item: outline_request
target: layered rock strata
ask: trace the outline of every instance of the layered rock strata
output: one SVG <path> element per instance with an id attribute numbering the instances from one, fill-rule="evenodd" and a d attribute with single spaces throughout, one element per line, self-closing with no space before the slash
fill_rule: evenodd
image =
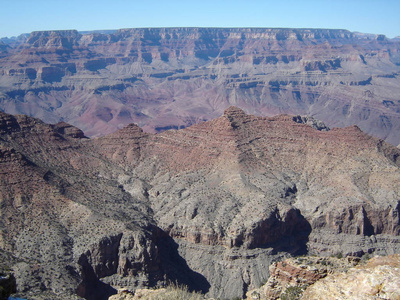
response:
<path id="1" fill-rule="evenodd" d="M 356 124 L 366 132 L 396 145 L 400 143 L 399 99 L 400 43 L 397 39 L 388 39 L 381 35 L 364 35 L 343 30 L 325 29 L 230 28 L 143 28 L 87 33 L 82 33 L 72 30 L 35 32 L 0 45 L 0 109 L 9 113 L 21 113 L 37 117 L 51 123 L 65 121 L 83 129 L 88 136 L 105 135 L 134 122 L 150 132 L 181 128 L 220 116 L 226 108 L 232 105 L 239 106 L 248 113 L 271 116 L 280 113 L 311 115 L 333 127 L 343 127 Z"/>
<path id="2" fill-rule="evenodd" d="M 306 254 L 360 256 L 366 253 L 388 254 L 400 252 L 399 217 L 400 150 L 363 132 L 356 126 L 330 129 L 318 121 L 295 116 L 283 115 L 268 118 L 249 115 L 239 108 L 229 107 L 221 117 L 180 130 L 169 130 L 159 134 L 149 134 L 133 124 L 105 137 L 89 139 L 80 130 L 65 123 L 49 125 L 37 119 L 0 113 L 0 182 L 1 218 L 0 247 L 18 259 L 13 265 L 19 295 L 33 298 L 50 292 L 52 299 L 70 298 L 105 299 L 122 286 L 134 291 L 137 287 L 154 287 L 176 282 L 215 297 L 242 297 L 248 291 L 266 282 L 273 262 L 291 255 Z"/>

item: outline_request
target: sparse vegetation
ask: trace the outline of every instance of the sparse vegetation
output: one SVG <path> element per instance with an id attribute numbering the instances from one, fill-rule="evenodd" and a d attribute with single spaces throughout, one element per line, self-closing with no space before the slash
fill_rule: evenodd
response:
<path id="1" fill-rule="evenodd" d="M 343 253 L 342 252 L 338 252 L 335 254 L 331 255 L 331 257 L 335 257 L 339 259 L 343 258 Z"/>
<path id="2" fill-rule="evenodd" d="M 361 263 L 365 263 L 369 260 L 371 259 L 371 255 L 369 253 L 365 253 L 361 258 Z"/>
<path id="3" fill-rule="evenodd" d="M 304 291 L 305 287 L 301 286 L 290 286 L 292 287 L 288 287 L 281 295 L 280 298 L 283 300 L 295 300 L 300 299 Z"/>
<path id="4" fill-rule="evenodd" d="M 170 284 L 170 285 L 165 288 L 166 289 L 155 290 L 149 293 L 143 295 L 140 299 L 145 300 L 202 300 L 206 299 L 202 294 L 195 292 L 190 292 L 187 286 L 181 286 L 174 284 Z"/>

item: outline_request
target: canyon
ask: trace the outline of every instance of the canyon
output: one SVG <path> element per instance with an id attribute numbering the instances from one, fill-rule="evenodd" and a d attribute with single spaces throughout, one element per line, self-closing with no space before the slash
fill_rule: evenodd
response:
<path id="1" fill-rule="evenodd" d="M 162 287 L 171 282 L 187 286 L 210 297 L 223 298 L 245 297 L 246 293 L 263 285 L 274 272 L 269 266 L 282 266 L 282 259 L 304 255 L 359 257 L 366 255 L 388 255 L 400 252 L 400 149 L 382 140 L 367 134 L 358 127 L 332 128 L 311 117 L 283 114 L 270 117 L 250 115 L 238 107 L 230 106 L 218 117 L 177 130 L 167 130 L 157 134 L 147 132 L 134 123 L 112 133 L 99 137 L 87 138 L 83 131 L 65 122 L 50 124 L 29 116 L 0 113 L 0 253 L 4 267 L 12 271 L 15 278 L 18 297 L 29 299 L 107 299 L 121 288 L 131 290 Z"/>
<path id="2" fill-rule="evenodd" d="M 0 109 L 6 113 L 27 115 L 39 118 L 49 123 L 67 122 L 82 129 L 91 138 L 112 133 L 132 123 L 136 123 L 147 132 L 159 132 L 169 129 L 178 129 L 219 117 L 232 104 L 248 113 L 260 116 L 273 116 L 279 114 L 310 115 L 331 127 L 343 127 L 356 125 L 369 134 L 382 139 L 396 146 L 400 143 L 400 43 L 399 39 L 389 39 L 382 35 L 357 33 L 339 29 L 232 28 L 137 28 L 81 33 L 75 30 L 33 32 L 13 39 L 2 38 L 0 42 Z"/>
<path id="3" fill-rule="evenodd" d="M 331 280 L 339 282 L 348 293 L 370 292 L 372 296 L 396 293 L 390 286 L 364 286 L 358 292 L 345 285 L 351 276 L 364 276 L 385 282 L 381 270 L 388 268 L 393 283 L 398 282 L 398 272 L 386 266 L 398 266 L 398 256 L 372 260 L 365 270 L 354 265 L 362 256 L 400 254 L 400 147 L 400 44 L 400 40 L 339 29 L 237 28 L 135 28 L 89 32 L 71 30 L 34 32 L 0 40 L 0 266 L 1 291 L 24 299 L 107 299 L 119 290 L 148 292 L 175 283 L 210 297 L 230 299 L 254 294 L 267 298 L 277 298 L 300 279 L 311 285 L 304 295 L 305 299 L 322 298 L 337 292 Z M 333 269 L 349 272 L 325 277 Z"/>

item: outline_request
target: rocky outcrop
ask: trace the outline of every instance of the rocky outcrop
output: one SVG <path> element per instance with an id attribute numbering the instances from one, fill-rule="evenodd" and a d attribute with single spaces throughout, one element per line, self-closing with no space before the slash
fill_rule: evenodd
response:
<path id="1" fill-rule="evenodd" d="M 292 118 L 295 122 L 303 124 L 306 124 L 318 130 L 323 131 L 327 131 L 331 129 L 328 127 L 321 121 L 309 116 L 296 116 Z"/>
<path id="2" fill-rule="evenodd" d="M 128 290 L 122 290 L 124 291 L 119 291 L 118 294 L 116 294 L 108 298 L 108 300 L 134 300 L 134 294 Z"/>
<path id="3" fill-rule="evenodd" d="M 153 223 L 148 218 L 146 205 L 135 200 L 110 179 L 102 179 L 98 186 L 93 171 L 96 167 L 96 158 L 77 150 L 84 139 L 80 138 L 80 131 L 64 124 L 52 126 L 24 116 L 13 117 L 3 114 L 1 125 L 1 185 L 2 225 L 5 229 L 1 231 L 1 248 L 14 254 L 20 261 L 13 266 L 19 294 L 29 298 L 43 294 L 50 293 L 47 297 L 53 299 L 78 298 L 75 293 L 88 299 L 102 299 L 115 292 L 107 280 L 118 281 L 118 276 L 122 277 L 135 273 L 135 285 L 149 285 L 163 279 L 159 264 L 155 242 L 146 228 Z M 91 166 L 84 163 L 86 159 L 95 164 Z"/>
<path id="4" fill-rule="evenodd" d="M 271 264 L 269 268 L 270 276 L 267 282 L 259 288 L 247 292 L 246 299 L 251 300 L 260 300 L 291 299 L 291 298 L 299 299 L 305 289 L 321 279 L 331 274 L 336 273 L 344 272 L 360 263 L 360 258 L 356 257 L 339 258 L 331 257 L 304 256 L 304 257 L 291 258 Z"/>
<path id="5" fill-rule="evenodd" d="M 260 288 L 248 292 L 246 299 L 253 300 L 280 299 L 398 299 L 399 293 L 398 289 L 400 277 L 399 268 L 399 255 L 390 255 L 385 257 L 377 256 L 365 262 L 356 257 L 339 258 L 331 257 L 304 257 L 292 258 L 279 262 L 275 263 L 270 266 L 270 277 L 265 285 Z"/>
<path id="6" fill-rule="evenodd" d="M 163 286 L 169 282 L 176 282 L 213 297 L 244 297 L 247 292 L 265 283 L 271 272 L 290 285 L 292 279 L 276 275 L 292 272 L 307 281 L 316 280 L 322 273 L 295 265 L 288 269 L 279 262 L 271 271 L 268 266 L 284 257 L 303 254 L 361 256 L 366 253 L 387 254 L 400 252 L 399 215 L 400 150 L 363 132 L 356 126 L 326 130 L 319 121 L 291 115 L 264 117 L 249 115 L 237 107 L 230 107 L 218 118 L 178 130 L 169 130 L 159 134 L 150 134 L 133 124 L 104 137 L 89 139 L 78 129 L 66 123 L 50 125 L 31 117 L 0 113 L 0 186 L 1 216 L 0 247 L 16 258 L 12 263 L 19 295 L 28 299 L 32 296 L 55 299 L 106 299 L 123 287 L 133 291 L 139 288 Z"/>
<path id="7" fill-rule="evenodd" d="M 38 117 L 49 123 L 65 121 L 83 129 L 88 136 L 102 136 L 113 132 L 135 122 L 147 132 L 159 132 L 169 129 L 178 129 L 218 117 L 231 105 L 239 106 L 248 113 L 270 116 L 283 113 L 312 116 L 322 121 L 329 127 L 343 127 L 355 124 L 365 131 L 395 145 L 400 143 L 399 103 L 400 42 L 395 39 L 387 39 L 379 35 L 369 35 L 350 32 L 346 30 L 324 29 L 220 28 L 140 28 L 80 33 L 74 30 L 33 32 L 29 36 L 9 41 L 1 47 L 0 62 L 0 109 L 9 113 L 21 113 Z"/>
<path id="8" fill-rule="evenodd" d="M 138 299 L 147 300 L 154 300 L 158 299 L 169 300 L 179 299 L 192 300 L 203 300 L 207 299 L 211 300 L 213 298 L 206 298 L 202 295 L 198 293 L 190 292 L 185 287 L 171 286 L 166 287 L 168 288 L 154 289 L 138 289 L 133 293 L 128 290 L 119 291 L 119 293 L 110 297 L 108 300 L 140 300 Z"/>
<path id="9" fill-rule="evenodd" d="M 345 273 L 341 273 L 333 274 L 317 282 L 305 291 L 301 299 L 390 299 L 398 299 L 400 296 L 400 292 L 398 288 L 400 285 L 400 260 L 399 255 L 384 257 L 374 257 L 365 265 L 350 269 Z"/>
<path id="10" fill-rule="evenodd" d="M 67 123 L 63 122 L 60 122 L 56 124 L 53 127 L 56 132 L 62 135 L 63 135 L 74 138 L 85 138 L 83 131 Z"/>
<path id="11" fill-rule="evenodd" d="M 78 45 L 78 41 L 81 35 L 75 30 L 61 30 L 59 31 L 38 31 L 32 32 L 26 41 L 27 46 L 30 46 L 34 48 L 46 48 L 50 49 L 57 48 L 63 48 L 72 49 L 72 47 Z"/>

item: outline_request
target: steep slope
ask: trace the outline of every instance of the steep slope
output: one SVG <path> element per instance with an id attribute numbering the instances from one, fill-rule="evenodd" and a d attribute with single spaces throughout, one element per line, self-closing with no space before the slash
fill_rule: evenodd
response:
<path id="1" fill-rule="evenodd" d="M 151 209 L 144 201 L 131 197 L 108 173 L 112 174 L 117 169 L 93 153 L 85 151 L 88 141 L 80 130 L 64 123 L 49 126 L 38 120 L 22 116 L 12 116 L 1 113 L 1 175 L 0 179 L 1 219 L 0 243 L 1 251 L 12 254 L 17 260 L 13 267 L 19 294 L 30 299 L 105 299 L 116 291 L 109 283 L 137 286 L 153 286 L 168 279 L 173 281 L 177 276 L 170 277 L 164 273 L 173 271 L 174 267 L 165 268 L 163 264 L 168 262 L 169 257 L 162 263 L 156 241 L 166 235 L 154 225 L 150 213 Z M 183 273 L 190 280 L 190 271 L 184 266 L 177 265 Z M 173 247 L 170 254 L 175 257 Z M 167 249 L 170 243 L 164 242 Z M 121 170 L 117 174 L 124 174 Z"/>
<path id="2" fill-rule="evenodd" d="M 255 287 L 265 279 L 268 271 L 259 266 L 267 266 L 274 253 L 288 252 L 294 254 L 306 253 L 331 254 L 342 252 L 347 255 L 360 255 L 374 251 L 387 254 L 399 251 L 399 189 L 400 175 L 397 149 L 365 134 L 356 127 L 319 131 L 301 122 L 300 118 L 284 115 L 271 118 L 263 118 L 246 115 L 241 109 L 229 108 L 221 118 L 176 131 L 170 131 L 146 138 L 134 128 L 135 139 L 132 147 L 125 147 L 131 151 L 135 148 L 138 159 L 131 160 L 121 153 L 121 148 L 107 155 L 112 159 L 115 154 L 126 159 L 122 165 L 131 167 L 133 173 L 147 182 L 146 192 L 151 203 L 158 225 L 178 242 L 182 256 L 188 261 L 191 268 L 202 274 L 212 283 L 210 292 L 219 296 L 235 297 L 249 286 Z M 109 136 L 94 141 L 98 143 L 109 143 Z M 119 132 L 125 137 L 127 128 Z"/>
<path id="3" fill-rule="evenodd" d="M 276 202 L 281 198 L 283 206 L 288 205 L 300 208 L 303 213 L 313 217 L 315 228 L 328 228 L 336 233 L 366 234 L 385 233 L 397 235 L 399 229 L 394 218 L 386 218 L 388 224 L 375 224 L 364 215 L 368 212 L 360 212 L 360 219 L 349 219 L 353 223 L 342 226 L 335 221 L 340 215 L 321 220 L 320 214 L 325 215 L 324 210 L 331 210 L 330 206 L 338 208 L 348 208 L 362 206 L 364 210 L 383 208 L 381 198 L 395 211 L 397 207 L 397 194 L 392 194 L 398 185 L 398 149 L 367 135 L 354 126 L 343 129 L 335 129 L 328 131 L 319 131 L 305 124 L 298 123 L 298 118 L 285 115 L 269 118 L 263 118 L 246 115 L 242 110 L 232 107 L 226 110 L 223 117 L 178 131 L 170 131 L 157 135 L 148 135 L 131 126 L 108 137 L 102 138 L 92 141 L 106 152 L 107 157 L 127 168 L 129 164 L 134 174 L 150 184 L 148 192 L 155 213 L 166 219 L 170 213 L 176 217 L 175 210 L 188 209 L 188 204 L 198 206 L 195 213 L 186 212 L 186 216 L 199 217 L 199 210 L 207 209 L 208 199 L 214 199 L 212 206 L 219 203 L 212 193 L 225 194 L 221 199 L 238 198 L 258 213 L 257 201 Z M 208 243 L 215 244 L 233 245 L 244 243 L 244 240 L 236 241 L 243 233 L 238 234 L 230 241 L 225 233 L 223 242 L 216 231 L 216 236 Z M 115 137 L 119 135 L 123 142 L 129 144 L 125 146 L 126 155 Z M 167 175 L 169 185 L 157 190 L 158 180 L 164 185 Z M 118 149 L 105 148 L 106 144 L 119 145 Z M 127 130 L 131 131 L 131 140 L 126 138 Z M 222 222 L 222 211 L 215 222 Z M 199 220 L 199 224 L 206 226 L 207 220 Z M 169 203 L 169 207 L 163 207 L 161 203 Z M 394 171 L 390 177 L 384 174 Z M 234 209 L 240 203 L 232 203 Z M 248 241 L 250 249 L 254 241 Z M 214 230 L 220 226 L 210 225 Z M 211 210 L 216 214 L 216 206 Z M 175 221 L 173 230 L 177 230 Z M 209 240 L 204 236 L 205 244 Z M 169 202 L 163 197 L 170 197 Z M 353 213 L 346 211 L 344 215 Z M 260 205 L 265 209 L 269 206 Z M 388 216 L 393 212 L 387 211 Z M 249 215 L 243 212 L 243 216 Z"/>
<path id="4" fill-rule="evenodd" d="M 356 124 L 366 132 L 396 145 L 400 144 L 399 94 L 400 52 L 400 41 L 390 40 L 381 35 L 365 35 L 337 29 L 203 28 L 149 28 L 145 29 L 123 29 L 106 33 L 79 33 L 74 30 L 35 32 L 17 42 L 1 46 L 0 63 L 0 109 L 9 113 L 21 113 L 41 118 L 47 122 L 55 123 L 63 120 L 81 128 L 90 136 L 105 135 L 134 122 L 150 132 L 157 132 L 172 128 L 181 128 L 220 116 L 228 106 L 233 105 L 240 107 L 249 113 L 261 115 L 274 115 L 282 113 L 312 115 L 331 126 L 342 127 Z"/>
<path id="5" fill-rule="evenodd" d="M 157 286 L 169 281 L 176 281 L 214 297 L 231 297 L 244 296 L 247 290 L 259 287 L 269 276 L 268 265 L 282 257 L 299 254 L 331 255 L 337 253 L 360 256 L 365 253 L 387 254 L 400 252 L 399 221 L 400 177 L 400 150 L 363 132 L 356 126 L 330 130 L 319 122 L 297 116 L 281 115 L 272 118 L 252 116 L 235 107 L 230 107 L 219 118 L 179 130 L 171 130 L 158 134 L 149 134 L 133 124 L 110 135 L 92 139 L 85 138 L 81 131 L 65 123 L 47 125 L 36 119 L 1 113 L 1 200 L 2 210 L 1 249 L 12 254 L 22 262 L 15 264 L 17 287 L 25 296 L 29 289 L 34 293 L 41 289 L 65 296 L 77 290 L 79 296 L 91 299 L 99 297 L 92 291 L 96 290 L 105 295 L 120 287 Z"/>

